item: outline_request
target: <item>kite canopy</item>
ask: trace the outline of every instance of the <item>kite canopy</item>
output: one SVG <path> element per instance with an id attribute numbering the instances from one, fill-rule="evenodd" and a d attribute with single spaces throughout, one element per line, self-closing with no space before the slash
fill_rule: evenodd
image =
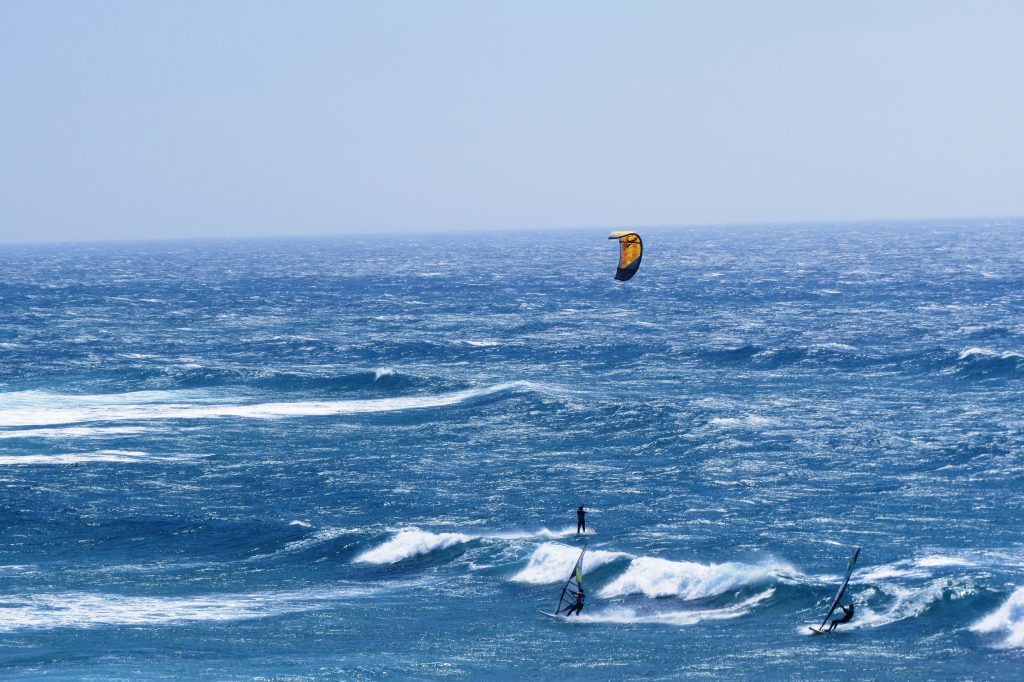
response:
<path id="1" fill-rule="evenodd" d="M 635 275 L 640 265 L 643 247 L 641 237 L 634 231 L 614 231 L 609 235 L 609 239 L 617 239 L 620 247 L 620 257 L 615 276 L 615 280 L 627 281 Z"/>

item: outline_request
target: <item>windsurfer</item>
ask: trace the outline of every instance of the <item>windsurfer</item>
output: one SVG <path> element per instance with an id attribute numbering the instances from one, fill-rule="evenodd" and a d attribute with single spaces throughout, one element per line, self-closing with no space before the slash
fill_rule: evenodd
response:
<path id="1" fill-rule="evenodd" d="M 575 613 L 578 615 L 582 610 L 584 606 L 584 600 L 585 596 L 583 587 L 581 585 L 577 591 L 569 591 L 575 599 L 575 603 L 570 606 L 565 612 L 565 616 L 569 617 Z"/>
<path id="2" fill-rule="evenodd" d="M 580 505 L 576 511 L 577 515 L 577 534 L 586 533 L 586 522 L 585 518 L 586 512 L 583 506 L 584 505 Z"/>
<path id="3" fill-rule="evenodd" d="M 831 632 L 840 624 L 844 624 L 853 619 L 855 608 L 852 602 L 847 606 L 839 605 L 844 615 L 841 617 L 833 619 L 830 624 L 828 631 Z"/>

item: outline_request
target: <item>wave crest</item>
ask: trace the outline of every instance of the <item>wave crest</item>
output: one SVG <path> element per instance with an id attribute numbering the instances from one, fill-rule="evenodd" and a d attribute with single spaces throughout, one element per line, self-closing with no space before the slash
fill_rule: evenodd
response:
<path id="1" fill-rule="evenodd" d="M 491 386 L 447 393 L 388 398 L 315 401 L 274 402 L 247 404 L 209 395 L 183 391 L 130 393 L 110 395 L 73 396 L 34 392 L 0 395 L 0 427 L 23 427 L 92 422 L 173 419 L 206 419 L 229 418 L 266 419 L 314 416 L 331 416 L 391 412 L 452 406 L 475 399 L 530 386 L 527 382 L 508 382 Z"/>
<path id="2" fill-rule="evenodd" d="M 1024 372 L 1024 354 L 1012 351 L 999 351 L 987 348 L 972 347 L 962 351 L 957 358 L 955 370 L 958 375 L 968 378 L 985 378 L 1013 376 Z"/>
<path id="3" fill-rule="evenodd" d="M 589 614 L 582 614 L 572 621 L 603 623 L 692 625 L 709 620 L 725 620 L 739 617 L 749 614 L 755 605 L 772 597 L 775 592 L 774 587 L 764 591 L 738 603 L 718 609 L 693 609 L 647 613 L 643 613 L 631 608 L 613 608 Z"/>
<path id="4" fill-rule="evenodd" d="M 1024 647 L 1024 587 L 1020 587 L 995 611 L 972 625 L 970 629 L 975 632 L 984 633 L 1006 633 L 1006 638 L 1002 641 L 1002 646 L 1010 648 L 1017 648 Z"/>
<path id="5" fill-rule="evenodd" d="M 792 568 L 782 564 L 753 565 L 740 563 L 706 564 L 682 561 L 674 561 L 651 557 L 638 557 L 633 560 L 625 572 L 601 590 L 600 595 L 607 598 L 637 594 L 653 598 L 674 596 L 687 600 L 698 599 L 715 596 L 747 586 L 769 582 L 776 578 L 778 571 L 793 572 Z"/>
<path id="6" fill-rule="evenodd" d="M 536 584 L 558 583 L 567 579 L 580 553 L 580 548 L 552 542 L 547 542 L 536 548 L 525 567 L 511 578 L 515 581 Z M 588 573 L 606 564 L 629 555 L 619 552 L 599 550 L 588 550 L 583 563 L 584 573 Z"/>
<path id="7" fill-rule="evenodd" d="M 869 607 L 865 606 L 848 628 L 869 627 L 878 627 L 910 618 L 919 617 L 943 599 L 959 599 L 975 593 L 976 589 L 971 579 L 962 579 L 943 577 L 918 587 L 906 587 L 889 583 L 882 583 L 876 588 L 872 588 L 854 601 L 868 601 L 878 592 L 892 599 L 890 605 L 882 611 L 876 611 Z"/>
<path id="8" fill-rule="evenodd" d="M 417 556 L 423 555 L 474 540 L 472 536 L 459 533 L 433 533 L 416 529 L 407 529 L 399 532 L 391 539 L 375 548 L 363 553 L 353 560 L 358 563 L 393 564 Z"/>

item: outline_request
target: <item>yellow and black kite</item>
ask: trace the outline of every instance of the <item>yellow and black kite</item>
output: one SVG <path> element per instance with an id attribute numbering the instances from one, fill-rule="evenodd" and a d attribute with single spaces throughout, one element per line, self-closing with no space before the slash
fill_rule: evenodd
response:
<path id="1" fill-rule="evenodd" d="M 615 280 L 627 281 L 635 275 L 640 265 L 643 249 L 642 240 L 636 232 L 630 231 L 614 231 L 609 235 L 609 239 L 617 239 L 620 247 L 620 257 L 615 276 Z"/>

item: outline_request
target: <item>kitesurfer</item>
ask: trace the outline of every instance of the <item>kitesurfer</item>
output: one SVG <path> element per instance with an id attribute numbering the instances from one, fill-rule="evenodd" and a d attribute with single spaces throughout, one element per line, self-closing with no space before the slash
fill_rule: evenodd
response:
<path id="1" fill-rule="evenodd" d="M 845 624 L 854 618 L 854 605 L 852 602 L 847 606 L 839 605 L 844 614 L 842 617 L 833 619 L 830 624 L 828 632 L 832 632 L 839 624 Z"/>
<path id="2" fill-rule="evenodd" d="M 566 617 L 573 615 L 574 613 L 578 615 L 583 610 L 585 596 L 583 587 L 581 585 L 577 591 L 570 591 L 570 594 L 575 597 L 575 603 L 568 608 L 565 613 Z"/>
<path id="3" fill-rule="evenodd" d="M 585 518 L 586 512 L 583 506 L 584 505 L 580 505 L 576 511 L 577 515 L 577 534 L 586 533 L 586 523 Z"/>

